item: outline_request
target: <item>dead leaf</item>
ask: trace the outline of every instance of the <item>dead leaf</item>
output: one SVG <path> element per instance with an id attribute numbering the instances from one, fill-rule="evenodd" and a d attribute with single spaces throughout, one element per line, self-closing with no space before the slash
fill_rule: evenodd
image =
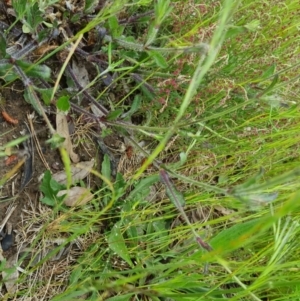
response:
<path id="1" fill-rule="evenodd" d="M 101 128 L 102 129 L 106 129 L 107 127 L 107 125 L 103 122 L 101 121 L 101 117 L 105 116 L 105 114 L 97 107 L 93 104 L 92 103 L 90 107 L 91 109 L 91 110 L 96 117 L 100 117 L 98 119 L 99 124 Z"/>
<path id="2" fill-rule="evenodd" d="M 72 164 L 71 166 L 72 184 L 73 184 L 87 177 L 92 169 L 94 164 L 94 160 L 90 160 L 92 161 L 86 161 L 80 162 L 76 164 Z M 67 177 L 65 171 L 61 171 L 53 175 L 53 179 L 57 181 L 58 183 L 66 185 L 67 183 Z"/>
<path id="3" fill-rule="evenodd" d="M 76 62 L 74 59 L 72 62 L 72 68 L 75 75 L 76 73 L 76 77 L 78 82 L 81 86 L 82 87 L 86 87 L 90 84 L 88 71 L 87 70 L 85 64 L 84 64 L 80 62 Z"/>
<path id="4" fill-rule="evenodd" d="M 14 255 L 10 257 L 7 261 L 5 266 L 5 270 L 2 271 L 2 275 L 3 281 L 5 285 L 6 289 L 9 294 L 12 294 L 16 292 L 17 290 L 17 284 L 16 282 L 18 281 L 19 273 L 17 269 L 18 254 L 14 254 Z"/>
<path id="5" fill-rule="evenodd" d="M 64 200 L 65 205 L 70 206 L 68 207 L 82 206 L 84 205 L 93 199 L 94 195 L 91 193 L 89 189 L 82 187 L 72 187 L 72 188 L 68 190 L 63 190 L 61 191 L 56 195 L 61 196 L 65 194 L 67 195 L 65 199 Z"/>
<path id="6" fill-rule="evenodd" d="M 79 161 L 79 156 L 73 150 L 73 146 L 71 141 L 70 136 L 68 125 L 66 117 L 64 113 L 58 111 L 56 115 L 56 121 L 57 133 L 65 139 L 63 146 L 67 151 L 69 155 L 72 162 L 74 163 L 78 163 Z"/>

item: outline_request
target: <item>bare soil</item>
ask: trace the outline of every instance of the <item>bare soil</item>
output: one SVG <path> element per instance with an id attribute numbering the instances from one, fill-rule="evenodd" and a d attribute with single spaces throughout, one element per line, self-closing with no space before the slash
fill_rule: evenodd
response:
<path id="1" fill-rule="evenodd" d="M 0 225 L 10 210 L 16 206 L 8 221 L 16 229 L 22 215 L 22 210 L 27 206 L 28 202 L 34 203 L 38 202 L 39 186 L 40 184 L 38 178 L 46 169 L 36 151 L 36 147 L 34 145 L 34 160 L 32 178 L 21 192 L 21 185 L 24 169 L 24 165 L 14 171 L 15 168 L 18 164 L 17 160 L 8 165 L 9 157 L 1 157 L 0 167 L 0 176 L 1 180 L 7 173 L 12 173 L 10 179 L 5 183 L 1 189 L 0 202 Z M 2 89 L 2 96 L 5 101 L 1 108 L 1 113 L 4 109 L 11 117 L 18 120 L 18 125 L 13 125 L 6 121 L 1 114 L 0 121 L 0 127 L 1 137 L 0 144 L 3 146 L 19 137 L 26 132 L 26 128 L 25 121 L 28 125 L 27 114 L 33 114 L 33 107 L 25 101 L 23 97 L 22 85 L 18 83 L 14 83 L 12 87 Z M 56 150 L 51 150 L 49 146 L 45 143 L 48 138 L 48 131 L 42 118 L 36 115 L 33 120 L 33 124 L 38 138 L 41 144 L 44 157 L 50 166 L 61 169 L 62 165 Z M 17 155 L 20 162 L 23 148 L 21 144 L 17 146 L 6 150 L 7 154 L 11 153 Z M 14 252 L 14 248 L 10 248 L 6 253 Z M 10 254 L 4 254 L 5 256 Z"/>
<path id="2" fill-rule="evenodd" d="M 34 114 L 33 125 L 35 134 L 40 145 L 44 159 L 47 163 L 48 167 L 43 163 L 37 149 L 37 146 L 33 138 L 33 152 L 34 156 L 32 177 L 29 183 L 22 189 L 21 184 L 24 173 L 24 164 L 16 170 L 14 170 L 18 163 L 16 161 L 8 165 L 8 162 L 10 153 L 15 154 L 21 159 L 20 155 L 23 151 L 22 143 L 15 147 L 6 149 L 8 156 L 0 157 L 0 179 L 11 173 L 9 180 L 5 183 L 1 189 L 0 200 L 0 226 L 13 207 L 15 207 L 7 222 L 12 224 L 14 230 L 20 230 L 21 224 L 21 220 L 24 216 L 24 211 L 27 207 L 31 210 L 41 204 L 39 200 L 40 196 L 40 192 L 39 188 L 43 174 L 49 167 L 52 174 L 64 169 L 58 150 L 52 149 L 47 141 L 51 136 L 43 119 L 35 113 L 33 107 L 24 100 L 22 83 L 16 82 L 12 86 L 3 89 L 1 94 L 5 102 L 1 107 L 1 111 L 5 111 L 12 117 L 18 120 L 18 124 L 14 125 L 5 120 L 1 113 L 0 122 L 1 138 L 0 145 L 3 146 L 22 136 L 26 130 L 28 122 L 27 114 Z M 76 146 L 75 151 L 80 157 L 80 161 L 87 161 L 95 158 L 95 164 L 94 169 L 101 171 L 102 151 L 97 143 L 95 137 L 88 134 L 92 133 L 92 126 L 87 128 L 87 124 L 80 121 L 85 119 L 77 116 L 79 115 L 71 111 L 69 121 L 69 128 L 72 129 L 72 141 L 74 146 Z M 123 162 L 128 160 L 121 137 L 113 133 L 104 138 L 103 141 L 109 151 L 116 160 L 116 170 L 121 156 Z M 96 190 L 100 185 L 99 178 L 90 176 L 89 180 L 89 184 L 91 188 Z M 4 257 L 9 258 L 16 250 L 16 244 L 4 253 Z M 50 110 L 48 117 L 55 127 L 55 109 Z M 117 150 L 120 147 L 122 151 Z"/>

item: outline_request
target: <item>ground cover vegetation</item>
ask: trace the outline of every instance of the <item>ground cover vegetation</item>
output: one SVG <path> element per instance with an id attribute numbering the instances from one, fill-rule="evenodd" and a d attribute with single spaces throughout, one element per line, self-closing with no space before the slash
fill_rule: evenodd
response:
<path id="1" fill-rule="evenodd" d="M 0 40 L 1 110 L 3 118 L 1 130 L 1 207 L 0 300 L 107 300 L 112 301 L 147 300 L 300 300 L 299 261 L 299 105 L 299 15 L 300 5 L 298 1 L 268 1 L 128 0 L 106 1 L 12 0 L 1 3 Z"/>

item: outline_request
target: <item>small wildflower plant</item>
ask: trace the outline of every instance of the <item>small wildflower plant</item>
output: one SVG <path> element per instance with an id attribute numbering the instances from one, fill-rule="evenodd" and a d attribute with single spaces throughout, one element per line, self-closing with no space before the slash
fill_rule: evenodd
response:
<path id="1" fill-rule="evenodd" d="M 88 300 L 266 300 L 295 300 L 299 293 L 298 259 L 299 215 L 299 108 L 299 59 L 298 18 L 300 6 L 297 1 L 174 1 L 78 1 L 77 6 L 71 1 L 32 1 L 14 0 L 12 6 L 16 12 L 16 22 L 22 22 L 22 32 L 33 38 L 32 45 L 15 54 L 8 52 L 7 35 L 1 35 L 0 75 L 7 85 L 20 78 L 24 86 L 25 98 L 45 120 L 51 135 L 50 141 L 58 137 L 44 109 L 50 105 L 66 113 L 82 114 L 85 123 L 97 124 L 101 139 L 115 131 L 129 143 L 121 162 L 135 158 L 140 163 L 126 174 L 112 164 L 110 149 L 98 167 L 91 173 L 101 181 L 90 204 L 74 209 L 56 208 L 54 200 L 61 187 L 48 174 L 41 188 L 52 208 L 37 217 L 33 214 L 23 233 L 32 231 L 29 224 L 40 229 L 32 244 L 36 248 L 50 237 L 64 237 L 52 254 L 64 248 L 71 250 L 61 271 L 49 263 L 49 254 L 30 267 L 30 273 L 41 272 L 41 282 L 34 278 L 28 287 L 23 286 L 13 297 L 23 298 L 47 291 L 47 300 L 60 301 L 79 297 Z M 95 67 L 92 81 L 83 84 L 70 62 L 73 56 Z M 48 43 L 53 47 L 30 67 L 33 50 Z M 55 55 L 60 64 L 54 73 L 49 64 Z M 24 273 L 18 281 L 25 284 L 29 276 Z M 53 268 L 50 279 L 48 274 L 47 264 Z M 86 99 L 93 112 L 83 106 Z M 45 33 L 52 34 L 50 43 Z"/>

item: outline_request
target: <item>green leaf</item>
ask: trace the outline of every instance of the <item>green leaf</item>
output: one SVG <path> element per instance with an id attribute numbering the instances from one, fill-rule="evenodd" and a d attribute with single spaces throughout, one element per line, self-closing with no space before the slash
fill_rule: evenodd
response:
<path id="1" fill-rule="evenodd" d="M 143 85 L 141 85 L 140 88 L 146 98 L 147 99 L 151 101 L 153 101 L 156 97 L 156 95 L 150 92 L 148 88 L 147 88 Z"/>
<path id="2" fill-rule="evenodd" d="M 168 66 L 168 65 L 163 55 L 157 51 L 153 51 L 155 50 L 151 51 L 147 51 L 154 60 L 158 67 L 159 66 L 161 68 L 167 68 Z"/>
<path id="3" fill-rule="evenodd" d="M 15 62 L 17 63 L 16 64 L 22 68 L 25 73 L 29 76 L 36 77 L 36 78 L 49 79 L 51 75 L 51 70 L 48 66 L 44 65 L 34 65 L 31 63 L 20 60 Z"/>
<path id="4" fill-rule="evenodd" d="M 227 184 L 229 180 L 227 175 L 226 174 L 222 175 L 223 174 L 219 175 L 218 180 L 218 184 L 221 185 Z"/>
<path id="5" fill-rule="evenodd" d="M 104 177 L 109 180 L 110 180 L 111 176 L 111 165 L 109 157 L 107 154 L 105 154 L 103 159 L 101 172 Z"/>
<path id="6" fill-rule="evenodd" d="M 69 279 L 70 282 L 68 282 L 72 285 L 78 283 L 83 274 L 82 268 L 83 270 L 83 265 L 76 265 L 76 267 L 74 267 L 70 276 Z"/>
<path id="7" fill-rule="evenodd" d="M 0 62 L 0 75 L 2 79 L 6 82 L 10 82 L 15 80 L 19 77 L 15 72 L 13 69 L 12 64 L 8 62 L 8 60 L 3 59 L 4 62 Z"/>
<path id="8" fill-rule="evenodd" d="M 129 194 L 128 199 L 134 199 L 139 193 L 148 194 L 149 187 L 160 180 L 158 175 L 151 175 L 153 176 L 148 176 L 148 177 L 141 180 L 139 182 L 135 187 L 133 191 Z"/>
<path id="9" fill-rule="evenodd" d="M 265 90 L 260 93 L 259 94 L 257 97 L 261 97 L 261 96 L 266 94 L 272 90 L 277 83 L 279 78 L 277 74 L 276 74 L 273 79 L 271 83 Z"/>
<path id="10" fill-rule="evenodd" d="M 37 41 L 40 42 L 41 42 L 53 34 L 53 31 L 52 30 L 48 28 L 44 28 L 44 29 L 39 30 L 37 37 Z M 55 24 L 55 21 L 52 22 Z M 43 23 L 45 23 L 44 21 Z"/>
<path id="11" fill-rule="evenodd" d="M 72 301 L 77 300 L 82 300 L 84 299 L 83 295 L 84 297 L 88 291 L 88 289 L 87 288 L 83 288 L 80 290 L 78 290 L 72 287 L 72 289 L 67 290 L 62 293 L 58 294 L 51 298 L 51 301 L 64 301 L 68 300 Z M 94 299 L 89 299 L 92 300 L 96 300 Z M 83 298 L 80 298 L 81 297 Z"/>
<path id="12" fill-rule="evenodd" d="M 65 138 L 60 136 L 59 134 L 54 134 L 51 138 L 46 141 L 48 143 L 49 143 L 52 149 L 55 149 L 61 146 L 62 143 L 64 142 Z"/>
<path id="13" fill-rule="evenodd" d="M 139 1 L 135 1 L 137 5 L 142 6 L 148 6 L 153 3 L 153 0 L 137 0 Z"/>
<path id="14" fill-rule="evenodd" d="M 114 38 L 114 31 L 116 31 L 118 27 L 119 26 L 117 17 L 115 16 L 113 16 L 109 18 L 108 21 L 109 28 L 111 33 L 112 33 L 112 34 Z"/>
<path id="15" fill-rule="evenodd" d="M 55 195 L 58 193 L 56 192 L 58 192 L 64 188 L 64 186 L 60 184 L 55 180 L 51 177 L 50 181 L 49 185 L 50 183 L 50 188 Z"/>
<path id="16" fill-rule="evenodd" d="M 27 87 L 24 92 L 24 98 L 27 103 L 31 104 L 37 113 L 41 116 L 42 114 L 40 110 L 40 108 L 36 102 L 36 101 L 33 95 L 30 91 L 28 87 Z"/>
<path id="17" fill-rule="evenodd" d="M 55 199 L 54 198 L 44 197 L 40 199 L 41 203 L 42 203 L 48 206 L 53 207 L 56 205 Z"/>
<path id="18" fill-rule="evenodd" d="M 26 34 L 30 33 L 32 30 L 32 29 L 27 22 L 24 22 L 23 26 L 22 24 L 22 32 Z"/>
<path id="19" fill-rule="evenodd" d="M 69 155 L 67 151 L 64 147 L 59 147 L 60 156 L 62 160 L 63 163 L 66 176 L 66 184 L 68 190 L 72 184 L 72 176 L 71 167 L 71 163 Z M 58 136 L 57 133 L 56 135 Z"/>
<path id="20" fill-rule="evenodd" d="M 173 8 L 173 7 L 171 4 L 170 0 L 159 0 L 154 4 L 155 14 L 155 22 L 159 24 L 160 25 L 163 21 L 164 19 L 168 17 L 168 16 L 171 12 Z"/>
<path id="21" fill-rule="evenodd" d="M 26 7 L 27 1 L 21 0 L 13 0 L 12 3 L 12 5 L 16 13 L 18 18 L 22 19 L 24 15 L 26 12 Z"/>
<path id="22" fill-rule="evenodd" d="M 133 50 L 121 49 L 120 48 L 119 53 L 120 57 L 124 58 L 132 62 L 137 62 L 138 58 L 140 57 L 140 53 L 136 51 Z"/>
<path id="23" fill-rule="evenodd" d="M 154 23 L 156 22 L 152 22 L 152 23 L 149 27 L 147 36 L 147 40 L 145 44 L 147 46 L 151 45 L 154 41 L 158 33 L 159 27 Z"/>
<path id="24" fill-rule="evenodd" d="M 166 193 L 169 198 L 173 204 L 174 204 L 177 209 L 180 209 L 184 207 L 185 205 L 185 200 L 183 194 L 181 193 L 172 185 L 173 186 L 166 186 Z"/>
<path id="25" fill-rule="evenodd" d="M 166 224 L 165 220 L 156 220 L 151 223 L 155 233 L 160 237 L 166 236 L 168 231 L 165 230 L 167 230 L 166 228 Z"/>
<path id="26" fill-rule="evenodd" d="M 166 189 L 167 196 L 169 197 L 171 201 L 178 210 L 181 211 L 185 204 L 185 200 L 183 194 L 178 191 L 177 190 L 172 182 L 169 177 L 167 172 L 166 171 L 162 169 L 161 171 L 160 169 L 160 176 L 161 182 L 165 185 Z"/>
<path id="27" fill-rule="evenodd" d="M 128 250 L 126 246 L 125 241 L 120 229 L 119 224 L 121 223 L 116 223 L 113 228 L 108 238 L 108 244 L 110 249 L 114 252 L 120 257 L 124 260 L 132 267 L 134 266 L 130 258 L 130 256 Z"/>
<path id="28" fill-rule="evenodd" d="M 110 121 L 116 120 L 123 112 L 123 110 L 121 109 L 117 109 L 111 112 L 107 115 L 107 120 Z"/>
<path id="29" fill-rule="evenodd" d="M 255 219 L 241 223 L 235 224 L 235 225 L 220 232 L 215 237 L 210 240 L 210 244 L 214 250 L 224 253 L 231 251 L 238 248 L 242 246 L 244 247 L 253 241 L 258 235 L 262 235 L 266 229 L 268 229 L 272 224 L 264 222 L 265 218 L 258 218 L 260 219 Z"/>
<path id="30" fill-rule="evenodd" d="M 226 34 L 226 38 L 225 39 L 233 38 L 241 34 L 246 32 L 248 30 L 245 27 L 241 26 L 232 26 L 227 30 Z"/>
<path id="31" fill-rule="evenodd" d="M 40 189 L 44 196 L 41 200 L 41 202 L 47 205 L 52 207 L 56 205 L 58 200 L 62 199 L 64 197 L 57 198 L 56 196 L 58 192 L 64 188 L 64 186 L 60 184 L 53 179 L 49 170 L 47 170 L 44 175 L 42 182 L 40 186 Z"/>
<path id="32" fill-rule="evenodd" d="M 182 165 L 186 162 L 187 158 L 187 156 L 186 152 L 181 152 L 180 155 L 180 165 Z"/>
<path id="33" fill-rule="evenodd" d="M 67 95 L 63 95 L 65 96 L 61 96 L 57 101 L 56 105 L 58 109 L 64 112 L 66 112 L 70 109 L 70 105 L 69 98 L 71 98 Z"/>
<path id="34" fill-rule="evenodd" d="M 260 27 L 260 21 L 256 19 L 253 20 L 247 24 L 243 26 L 246 28 L 250 31 L 252 32 L 256 32 Z"/>
<path id="35" fill-rule="evenodd" d="M 141 96 L 142 95 L 138 94 L 136 95 L 135 95 L 134 99 L 131 105 L 130 110 L 122 115 L 122 118 L 125 119 L 129 119 L 129 117 L 130 117 L 140 108 L 141 104 Z"/>
<path id="36" fill-rule="evenodd" d="M 73 15 L 70 17 L 71 24 L 72 23 L 74 23 L 79 22 L 82 16 L 82 15 L 78 13 Z"/>
<path id="37" fill-rule="evenodd" d="M 127 223 L 126 228 L 126 233 L 129 239 L 130 245 L 130 246 L 135 248 L 138 247 L 140 240 L 140 238 L 139 238 L 141 234 L 139 233 L 136 225 L 134 225 L 128 226 L 128 223 L 130 223 L 130 220 L 126 221 L 125 220 L 123 221 Z M 136 219 L 135 220 L 136 222 Z"/>
<path id="38" fill-rule="evenodd" d="M 259 78 L 262 80 L 264 80 L 268 78 L 273 75 L 276 69 L 276 64 L 272 64 L 267 70 L 263 72 L 262 76 Z"/>
<path id="39" fill-rule="evenodd" d="M 23 136 L 18 137 L 20 138 L 13 139 L 5 144 L 0 146 L 0 149 L 3 150 L 7 149 L 8 148 L 12 148 L 20 144 L 30 138 L 30 135 L 27 135 Z M 5 135 L 9 133 L 11 131 L 9 131 L 5 133 Z M 7 153 L 5 153 L 5 156 L 7 156 Z"/>
<path id="40" fill-rule="evenodd" d="M 31 31 L 35 31 L 36 30 L 38 25 L 40 25 L 43 21 L 42 13 L 39 9 L 38 3 L 34 3 L 32 6 L 32 4 L 27 7 L 26 12 L 26 20 L 31 29 Z"/>
<path id="41" fill-rule="evenodd" d="M 86 0 L 85 2 L 85 6 L 84 11 L 86 14 L 90 14 L 94 12 L 95 7 L 98 5 L 99 1 L 97 0 Z"/>
<path id="42" fill-rule="evenodd" d="M 273 95 L 263 95 L 260 99 L 265 102 L 272 107 L 277 108 L 279 108 L 284 101 L 282 97 L 280 95 L 276 94 L 271 94 Z"/>
<path id="43" fill-rule="evenodd" d="M 43 21 L 43 24 L 48 28 L 53 28 L 54 27 L 53 24 Z"/>
<path id="44" fill-rule="evenodd" d="M 53 90 L 53 88 L 49 88 L 45 89 L 37 88 L 35 86 L 35 90 L 37 90 L 40 94 L 42 98 L 42 99 L 46 105 L 50 105 L 51 103 L 51 98 Z"/>
<path id="45" fill-rule="evenodd" d="M 105 300 L 108 301 L 127 301 L 131 300 L 131 298 L 134 294 L 135 293 L 130 293 L 128 294 L 122 295 L 111 297 Z"/>
<path id="46" fill-rule="evenodd" d="M 116 199 L 120 198 L 125 192 L 126 184 L 126 183 L 121 173 L 117 173 L 116 178 L 114 185 L 114 189 L 116 194 Z"/>
<path id="47" fill-rule="evenodd" d="M 261 169 L 256 174 L 252 176 L 243 183 L 238 185 L 234 188 L 233 193 L 236 193 L 243 192 L 243 189 L 250 187 L 258 183 L 262 178 L 264 174 L 265 173 L 263 168 L 259 168 Z"/>
<path id="48" fill-rule="evenodd" d="M 132 249 L 140 246 L 141 241 L 146 229 L 147 223 L 145 223 L 141 219 L 139 212 L 138 205 L 139 201 L 125 201 L 127 202 L 123 202 L 121 209 L 122 215 L 122 220 L 121 221 L 123 226 L 126 231 L 127 236 L 129 239 L 128 238 L 128 243 Z M 136 222 L 132 223 L 133 219 Z"/>
<path id="49" fill-rule="evenodd" d="M 116 16 L 113 16 L 108 19 L 108 24 L 110 31 L 111 34 L 113 38 L 117 38 L 121 36 L 123 32 L 124 28 L 123 26 L 120 26 L 118 20 Z"/>
<path id="50" fill-rule="evenodd" d="M 51 186 L 51 180 L 53 180 L 51 176 L 51 174 L 49 170 L 46 170 L 46 171 L 43 178 L 42 182 L 40 186 L 40 190 L 47 196 L 52 196 L 54 192 L 53 188 L 57 188 L 57 186 L 52 184 Z M 59 190 L 55 191 L 58 192 L 58 191 Z"/>
<path id="51" fill-rule="evenodd" d="M 272 202 L 278 197 L 278 193 L 277 192 L 271 193 L 259 193 L 255 192 L 257 193 L 251 193 L 243 194 L 239 195 L 238 199 L 248 206 L 252 211 L 257 211 L 261 209 L 262 207 L 267 205 Z"/>

